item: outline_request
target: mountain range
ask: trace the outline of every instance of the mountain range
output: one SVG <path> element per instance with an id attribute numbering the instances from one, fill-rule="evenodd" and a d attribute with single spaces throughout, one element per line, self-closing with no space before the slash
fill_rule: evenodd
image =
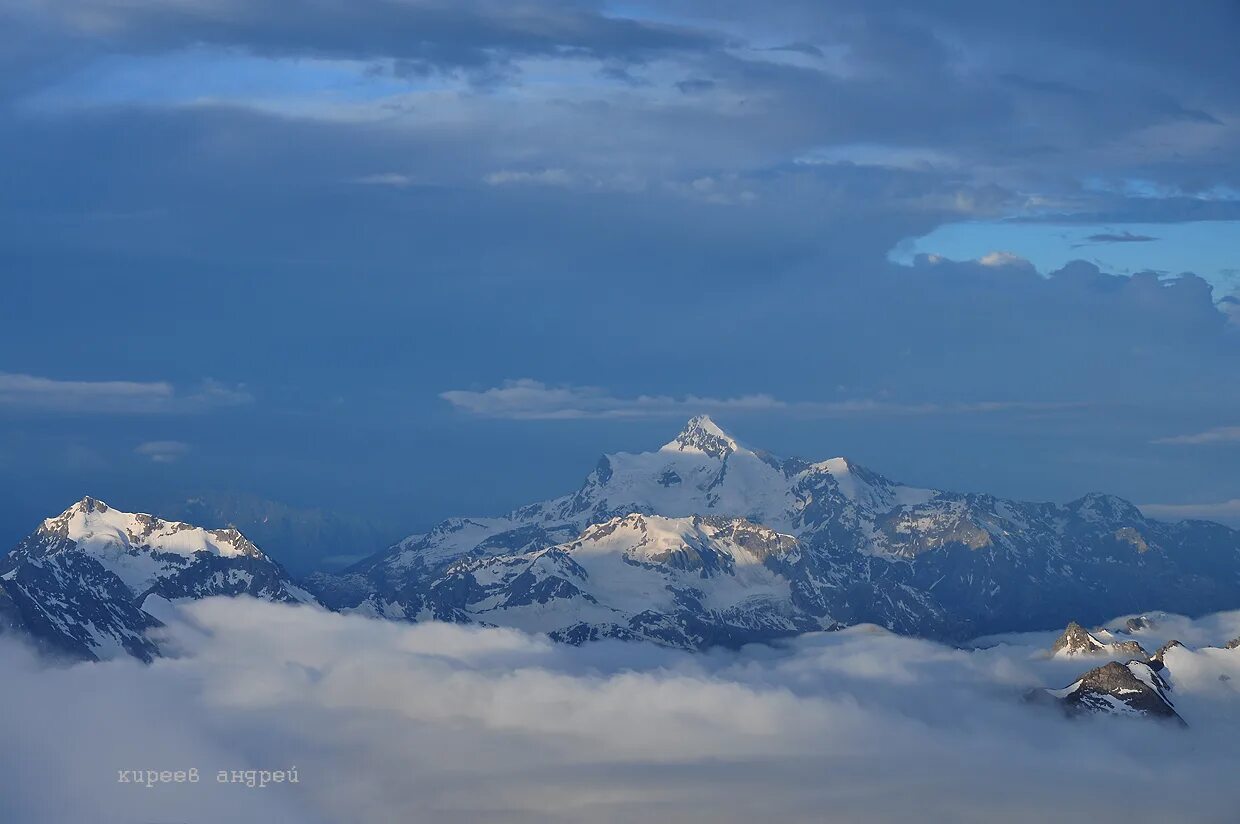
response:
<path id="1" fill-rule="evenodd" d="M 318 602 L 330 609 L 396 620 L 434 620 L 516 627 L 575 644 L 602 638 L 649 641 L 687 649 L 739 645 L 860 623 L 952 642 L 992 633 L 1038 629 L 1154 609 L 1196 614 L 1240 606 L 1240 532 L 1204 520 L 1167 523 L 1146 519 L 1134 505 L 1110 495 L 1091 494 L 1065 504 L 1025 502 L 903 485 L 842 457 L 810 462 L 746 448 L 707 417 L 700 415 L 657 451 L 604 455 L 575 491 L 495 517 L 453 518 L 406 538 L 339 573 L 318 572 L 299 582 L 234 528 L 211 530 L 147 515 L 122 513 L 88 497 L 41 525 L 0 561 L 0 624 L 29 634 L 51 649 L 77 657 L 103 657 L 121 651 L 146 659 L 158 652 L 149 636 L 164 603 L 213 595 L 248 595 L 277 601 Z M 1080 629 L 1072 644 L 1102 644 Z"/>
<path id="2" fill-rule="evenodd" d="M 1195 614 L 1240 605 L 1240 531 L 1205 521 L 1166 523 L 1148 519 L 1129 501 L 1096 492 L 1065 504 L 1011 501 L 989 495 L 918 488 L 898 483 L 843 457 L 813 462 L 748 449 L 703 415 L 655 452 L 605 454 L 576 491 L 495 517 L 448 519 L 424 534 L 413 535 L 337 575 L 313 575 L 306 584 L 330 608 L 404 620 L 438 619 L 525 627 L 573 641 L 603 637 L 640 638 L 691 648 L 759 641 L 803 631 L 867 622 L 905 633 L 954 642 L 986 633 L 1060 626 L 1073 618 L 1091 622 L 1152 608 Z"/>

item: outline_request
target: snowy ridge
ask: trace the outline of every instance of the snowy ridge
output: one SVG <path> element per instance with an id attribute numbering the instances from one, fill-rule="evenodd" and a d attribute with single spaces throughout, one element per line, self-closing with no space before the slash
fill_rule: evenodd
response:
<path id="1" fill-rule="evenodd" d="M 147 514 L 121 512 L 87 496 L 56 517 L 45 520 L 35 533 L 39 538 L 30 557 L 40 557 L 71 550 L 89 555 L 118 577 L 135 593 L 145 593 L 164 577 L 183 568 L 199 554 L 221 558 L 250 558 L 270 560 L 234 528 L 209 530 L 183 523 L 166 521 Z"/>
<path id="2" fill-rule="evenodd" d="M 150 515 L 120 512 L 93 498 L 86 497 L 55 518 L 45 520 L 40 527 L 44 532 L 57 535 L 75 543 L 81 551 L 96 552 L 115 546 L 128 548 L 137 546 L 188 556 L 201 552 L 226 557 L 245 555 L 263 557 L 261 552 L 235 529 L 209 530 L 183 523 L 166 521 Z"/>

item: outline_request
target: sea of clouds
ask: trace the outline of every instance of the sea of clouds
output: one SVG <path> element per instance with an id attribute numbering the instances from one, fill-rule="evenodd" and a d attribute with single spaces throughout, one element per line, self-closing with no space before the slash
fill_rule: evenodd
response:
<path id="1" fill-rule="evenodd" d="M 1110 718 L 1070 719 L 1021 699 L 1032 686 L 1065 686 L 1098 661 L 1047 659 L 1054 632 L 992 637 L 984 648 L 961 650 L 864 626 L 801 637 L 780 646 L 694 654 L 613 642 L 570 648 L 515 631 L 439 624 L 408 625 L 244 599 L 211 599 L 186 605 L 163 632 L 172 656 L 147 666 L 132 660 L 50 667 L 14 641 L 0 639 L 0 821 L 26 824 L 188 822 L 751 822 L 949 821 L 954 822 L 1236 821 L 1240 800 L 1240 650 L 1202 649 L 1240 635 L 1240 611 L 1197 619 L 1159 615 L 1156 626 L 1135 636 L 1150 650 L 1171 636 L 1195 648 L 1169 653 L 1176 706 L 1190 726 Z M 219 772 L 293 768 L 300 779 L 260 788 L 216 781 Z M 176 771 L 197 768 L 199 783 L 117 783 L 120 770 Z"/>

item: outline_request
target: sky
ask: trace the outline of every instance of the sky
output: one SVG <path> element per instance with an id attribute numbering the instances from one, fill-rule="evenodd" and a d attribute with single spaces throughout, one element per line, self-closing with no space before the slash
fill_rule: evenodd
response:
<path id="1" fill-rule="evenodd" d="M 437 623 L 405 624 L 247 598 L 194 601 L 162 632 L 174 654 L 147 665 L 132 659 L 49 668 L 9 638 L 0 638 L 0 702 L 23 711 L 0 713 L 0 736 L 21 746 L 0 748 L 0 817 L 32 824 L 153 821 L 440 822 L 679 822 L 822 821 L 905 822 L 1217 822 L 1234 820 L 1239 651 L 1217 647 L 1240 632 L 1240 612 L 1189 619 L 1157 613 L 1136 638 L 1151 651 L 1170 636 L 1184 641 L 1165 655 L 1170 700 L 1188 726 L 1107 716 L 1066 719 L 1053 707 L 1022 701 L 1028 690 L 1064 688 L 1103 661 L 1048 656 L 1055 632 L 1008 636 L 980 649 L 957 649 L 863 625 L 735 651 L 691 653 L 609 640 L 577 648 L 507 629 Z M 220 771 L 293 771 L 298 780 L 260 788 L 218 781 Z M 186 771 L 184 783 L 120 783 L 121 771 Z"/>
<path id="2" fill-rule="evenodd" d="M 596 3 L 387 0 L 6 0 L 0 17 L 0 535 L 8 543 L 86 494 L 138 511 L 205 490 L 244 494 L 381 522 L 397 536 L 453 515 L 490 514 L 574 489 L 602 452 L 656 448 L 696 412 L 708 412 L 745 444 L 810 459 L 844 455 L 909 484 L 1062 501 L 1095 489 L 1123 495 L 1162 517 L 1211 517 L 1240 524 L 1240 59 L 1240 6 L 1207 0 L 1171 16 L 1155 1 L 1010 4 L 963 2 Z"/>

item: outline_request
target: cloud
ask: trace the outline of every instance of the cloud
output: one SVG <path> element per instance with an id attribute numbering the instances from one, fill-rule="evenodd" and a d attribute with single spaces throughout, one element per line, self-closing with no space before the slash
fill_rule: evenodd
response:
<path id="1" fill-rule="evenodd" d="M 250 403 L 253 399 L 243 386 L 231 387 L 212 380 L 204 381 L 186 393 L 168 382 L 102 381 L 61 380 L 24 374 L 0 372 L 0 408 L 24 412 L 50 412 L 80 415 L 107 414 L 176 414 L 200 412 Z"/>
<path id="2" fill-rule="evenodd" d="M 173 463 L 186 454 L 190 449 L 189 444 L 180 441 L 170 440 L 144 442 L 135 447 L 134 453 L 147 457 L 154 463 Z"/>
<path id="3" fill-rule="evenodd" d="M 820 58 L 824 57 L 824 53 L 822 49 L 812 43 L 800 42 L 796 42 L 778 46 L 770 47 L 770 51 L 783 51 L 797 53 L 812 57 Z"/>
<path id="4" fill-rule="evenodd" d="M 256 0 L 240 3 L 229 0 L 140 0 L 118 3 L 107 0 L 68 0 L 62 3 L 33 5 L 33 16 L 45 25 L 59 25 L 79 37 L 111 42 L 122 49 L 150 50 L 182 48 L 198 44 L 244 49 L 263 56 L 325 56 L 354 59 L 395 59 L 406 76 L 461 69 L 493 72 L 519 57 L 554 57 L 569 54 L 613 61 L 642 61 L 664 53 L 711 48 L 718 38 L 704 30 L 603 13 L 591 3 L 535 2 L 516 6 L 469 0 L 448 3 L 333 0 Z"/>
<path id="5" fill-rule="evenodd" d="M 440 393 L 440 397 L 458 410 L 481 417 L 521 420 L 653 418 L 672 418 L 706 412 L 754 412 L 788 414 L 815 417 L 844 417 L 880 414 L 893 415 L 958 414 L 1012 411 L 1049 411 L 1076 408 L 1076 403 L 989 401 L 952 403 L 903 403 L 873 399 L 854 399 L 826 402 L 784 401 L 766 394 L 752 394 L 726 398 L 695 396 L 645 395 L 618 397 L 599 387 L 579 386 L 554 386 L 529 378 L 506 380 L 502 385 L 483 390 L 451 390 Z"/>
<path id="6" fill-rule="evenodd" d="M 556 186 L 569 186 L 574 184 L 575 180 L 574 176 L 564 169 L 554 168 L 535 171 L 509 170 L 502 170 L 489 173 L 482 179 L 489 185 L 496 186 L 520 184 Z"/>
<path id="7" fill-rule="evenodd" d="M 838 821 L 999 820 L 1014 822 L 1113 820 L 1118 809 L 1131 821 L 1218 821 L 1234 813 L 1235 683 L 1240 683 L 1240 655 L 1224 650 L 1178 651 L 1172 663 L 1177 707 L 1191 725 L 1187 730 L 1121 719 L 1071 721 L 1020 699 L 1028 687 L 1066 685 L 1090 663 L 1040 657 L 1055 633 L 1008 636 L 986 649 L 960 650 L 867 627 L 807 636 L 781 645 L 698 655 L 611 642 L 569 648 L 511 630 L 427 623 L 408 625 L 240 599 L 211 599 L 189 605 L 165 634 L 179 654 L 146 667 L 129 660 L 45 670 L 8 642 L 0 641 L 0 704 L 23 710 L 0 714 L 0 737 L 23 755 L 0 770 L 0 818 L 32 824 L 72 821 L 293 821 L 546 822 L 612 821 L 747 822 L 759 819 L 819 820 L 826 809 Z M 1152 648 L 1171 632 L 1191 644 L 1220 643 L 1240 633 L 1240 613 L 1225 613 L 1195 621 L 1165 615 L 1139 638 Z M 215 782 L 217 771 L 294 767 L 300 780 L 253 790 Z M 199 768 L 202 782 L 145 787 L 117 783 L 117 770 Z"/>
<path id="8" fill-rule="evenodd" d="M 1220 521 L 1229 523 L 1240 524 L 1240 498 L 1217 502 L 1178 504 L 1141 504 L 1139 508 L 1149 517 L 1167 520 L 1200 519 Z"/>
<path id="9" fill-rule="evenodd" d="M 1226 296 L 1220 300 L 1218 305 L 1219 309 L 1228 319 L 1230 324 L 1240 328 L 1240 292 L 1235 294 Z"/>
<path id="10" fill-rule="evenodd" d="M 1136 234 L 1126 231 L 1119 233 L 1098 233 L 1087 236 L 1086 240 L 1095 243 L 1119 243 L 1142 242 L 1149 242 L 1159 240 L 1155 236 Z"/>
<path id="11" fill-rule="evenodd" d="M 645 395 L 628 398 L 616 398 L 600 387 L 552 386 L 533 379 L 524 378 L 506 381 L 500 386 L 480 391 L 450 390 L 439 395 L 459 410 L 483 417 L 518 419 L 639 418 L 677 416 L 694 410 L 709 411 L 769 411 L 785 408 L 787 404 L 768 395 L 759 394 L 725 399 L 688 396 L 681 398 Z"/>
<path id="12" fill-rule="evenodd" d="M 418 182 L 416 178 L 410 175 L 392 172 L 386 172 L 360 176 L 352 179 L 354 183 L 365 185 L 400 187 L 406 187 L 414 185 Z"/>
<path id="13" fill-rule="evenodd" d="M 1026 259 L 1011 252 L 1003 251 L 993 251 L 984 255 L 976 261 L 981 265 L 988 267 L 997 267 L 1018 266 L 1024 268 L 1031 268 L 1032 264 Z"/>
<path id="14" fill-rule="evenodd" d="M 703 78 L 692 78 L 678 81 L 673 85 L 683 94 L 689 95 L 707 92 L 715 88 L 717 84 L 711 80 Z"/>
<path id="15" fill-rule="evenodd" d="M 1157 439 L 1152 443 L 1175 445 L 1202 445 L 1240 443 L 1240 426 L 1223 426 L 1196 433 L 1167 437 Z"/>
<path id="16" fill-rule="evenodd" d="M 786 2 L 775 16 L 756 6 L 679 3 L 672 9 L 542 0 L 521 3 L 310 0 L 70 0 L 0 5 L 0 140 L 6 152 L 0 208 L 7 257 L 26 273 L 5 296 L 15 307 L 0 330 L 0 352 L 40 341 L 41 375 L 111 378 L 82 369 L 80 351 L 92 351 L 95 364 L 161 363 L 181 369 L 157 374 L 182 388 L 220 363 L 245 363 L 248 378 L 290 402 L 262 404 L 263 424 L 230 437 L 222 467 L 256 469 L 273 490 L 294 478 L 309 498 L 361 492 L 313 487 L 313 478 L 343 478 L 360 450 L 384 490 L 416 484 L 406 517 L 423 521 L 465 506 L 476 488 L 458 442 L 411 437 L 438 422 L 433 391 L 410 407 L 382 388 L 415 344 L 454 341 L 411 379 L 423 387 L 485 389 L 507 376 L 534 374 L 621 394 L 697 392 L 726 400 L 760 389 L 778 399 L 881 398 L 889 386 L 908 398 L 1090 398 L 1098 413 L 1040 433 L 1051 451 L 1102 450 L 1089 485 L 1109 489 L 1139 477 L 1119 468 L 1161 421 L 1237 407 L 1236 336 L 1219 340 L 1220 309 L 1186 290 L 1106 277 L 1026 279 L 1013 267 L 960 270 L 917 279 L 891 274 L 884 257 L 894 244 L 965 216 L 1089 215 L 1077 238 L 1106 227 L 1164 234 L 1129 222 L 1237 217 L 1240 201 L 1220 197 L 1240 179 L 1240 89 L 1233 13 L 1222 3 L 1176 18 L 1128 3 L 985 5 Z M 878 412 L 831 436 L 870 462 L 930 480 L 945 471 L 936 443 L 954 454 L 955 486 L 994 487 L 1034 433 L 1001 426 L 916 435 Z M 524 470 L 496 481 L 511 500 L 570 461 L 570 443 L 530 432 Z M 1058 469 L 1026 467 L 1027 494 L 1068 494 Z M 573 184 L 486 183 L 489 174 L 551 171 L 570 174 Z M 179 335 L 133 313 L 156 297 L 175 310 Z M 15 6 L 42 9 L 37 38 L 7 16 Z M 330 470 L 308 473 L 300 462 L 306 437 L 327 447 L 314 453 Z M 1194 483 L 1202 469 L 1181 464 L 1158 475 L 1165 484 Z M 26 432 L 28 458 L 14 478 L 47 471 Z M 365 446 L 340 440 L 361 425 L 385 429 Z M 328 392 L 351 400 L 331 417 L 318 412 Z M 474 74 L 503 78 L 484 94 L 470 84 Z M 153 431 L 138 425 L 121 442 L 131 447 Z M 599 76 L 615 64 L 639 84 Z M 1192 119 L 1191 110 L 1215 112 L 1224 126 Z M 91 220 L 103 212 L 141 216 L 124 222 Z M 962 256 L 1011 247 L 997 238 Z M 765 47 L 807 43 L 820 50 L 767 51 Z M 416 448 L 421 460 L 412 476 L 403 455 Z M 287 425 L 291 405 L 309 430 Z M 1168 244 L 1124 244 L 1134 254 Z M 817 437 L 804 425 L 787 443 Z M 177 430 L 196 444 L 220 439 Z M 116 334 L 121 317 L 141 332 Z"/>

